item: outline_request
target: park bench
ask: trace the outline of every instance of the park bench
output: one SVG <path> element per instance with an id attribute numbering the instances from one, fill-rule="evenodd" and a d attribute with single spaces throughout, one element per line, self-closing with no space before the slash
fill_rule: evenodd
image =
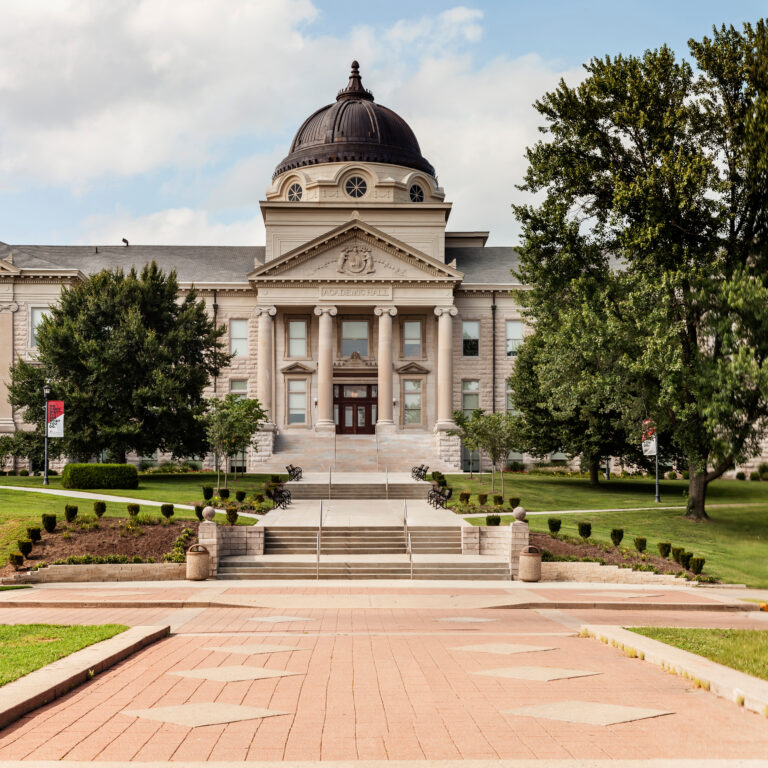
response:
<path id="1" fill-rule="evenodd" d="M 303 472 L 301 467 L 294 466 L 293 464 L 290 464 L 285 467 L 289 477 L 289 480 L 294 481 L 300 481 L 302 477 Z"/>
<path id="2" fill-rule="evenodd" d="M 436 487 L 435 487 L 428 493 L 428 501 L 434 508 L 445 508 L 447 503 L 452 496 L 452 489 L 447 487 L 441 489 Z"/>
<path id="3" fill-rule="evenodd" d="M 425 480 L 427 472 L 429 468 L 427 465 L 421 464 L 423 465 L 415 466 L 411 469 L 411 475 L 412 479 L 417 480 Z"/>

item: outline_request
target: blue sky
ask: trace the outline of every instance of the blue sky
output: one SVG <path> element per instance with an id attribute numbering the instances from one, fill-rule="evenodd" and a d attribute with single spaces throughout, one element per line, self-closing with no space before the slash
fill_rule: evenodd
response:
<path id="1" fill-rule="evenodd" d="M 491 229 L 491 244 L 514 244 L 518 232 L 508 205 L 521 197 L 514 187 L 524 171 L 523 149 L 536 139 L 537 118 L 530 103 L 561 78 L 577 83 L 583 62 L 595 55 L 639 52 L 666 42 L 684 56 L 688 37 L 706 35 L 714 23 L 740 23 L 768 15 L 768 2 L 738 1 L 566 2 L 562 0 L 468 3 L 324 0 L 226 0 L 109 0 L 4 0 L 0 5 L 0 240 L 11 243 L 119 243 L 122 236 L 136 242 L 199 244 L 258 244 L 264 241 L 258 204 L 301 119 L 331 100 L 345 83 L 351 58 L 360 59 L 364 83 L 379 101 L 401 113 L 414 128 L 425 156 L 434 164 L 453 208 L 449 229 Z"/>

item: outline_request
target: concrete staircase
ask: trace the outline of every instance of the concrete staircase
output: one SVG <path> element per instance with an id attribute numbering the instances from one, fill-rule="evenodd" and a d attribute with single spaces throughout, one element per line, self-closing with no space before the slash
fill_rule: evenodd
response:
<path id="1" fill-rule="evenodd" d="M 322 530 L 321 541 L 321 555 L 339 555 L 352 554 L 356 555 L 379 554 L 406 554 L 406 547 L 403 527 L 367 527 L 363 528 L 327 527 Z M 317 554 L 317 528 L 280 526 L 265 529 L 265 555 Z"/>
<path id="2" fill-rule="evenodd" d="M 328 483 L 290 482 L 286 484 L 293 500 L 306 499 L 332 499 L 336 500 L 349 499 L 365 500 L 374 499 L 417 499 L 426 500 L 432 484 L 426 483 L 391 483 L 387 485 L 380 483 L 351 483 L 334 483 L 331 478 L 330 488 Z"/>

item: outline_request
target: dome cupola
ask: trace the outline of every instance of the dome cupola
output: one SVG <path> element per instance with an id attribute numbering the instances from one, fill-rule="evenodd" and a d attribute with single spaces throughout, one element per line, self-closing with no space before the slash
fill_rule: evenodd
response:
<path id="1" fill-rule="evenodd" d="M 436 176 L 434 168 L 422 155 L 417 139 L 408 124 L 393 111 L 374 102 L 373 94 L 362 86 L 358 61 L 353 61 L 349 82 L 338 94 L 335 102 L 320 109 L 304 121 L 293 140 L 289 154 L 277 166 L 273 178 L 292 169 L 324 163 L 355 162 L 383 163 L 411 168 Z"/>

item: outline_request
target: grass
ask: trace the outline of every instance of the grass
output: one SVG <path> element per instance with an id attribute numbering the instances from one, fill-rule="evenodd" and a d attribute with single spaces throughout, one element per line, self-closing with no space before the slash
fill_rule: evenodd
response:
<path id="1" fill-rule="evenodd" d="M 587 514 L 561 515 L 561 535 L 578 536 L 578 522 L 587 519 L 592 523 L 592 539 L 610 545 L 610 531 L 614 528 L 624 528 L 623 546 L 631 547 L 635 536 L 647 537 L 647 553 L 658 555 L 657 543 L 663 541 L 670 542 L 706 559 L 704 573 L 732 583 L 743 583 L 750 587 L 768 587 L 768 559 L 765 555 L 768 538 L 768 504 L 762 505 L 710 509 L 710 521 L 697 523 L 686 519 L 676 510 L 620 511 L 591 512 Z M 547 516 L 529 516 L 528 521 L 532 531 L 548 532 Z M 486 521 L 484 517 L 469 519 L 472 524 L 481 525 Z M 512 519 L 511 515 L 503 515 L 501 524 L 508 524 Z"/>
<path id="2" fill-rule="evenodd" d="M 31 585 L 0 585 L 0 591 L 11 590 L 18 589 L 31 588 Z"/>
<path id="3" fill-rule="evenodd" d="M 0 625 L 0 687 L 70 654 L 95 643 L 112 637 L 126 630 L 127 626 L 115 624 L 83 626 L 71 626 L 35 624 Z"/>
<path id="4" fill-rule="evenodd" d="M 629 627 L 631 631 L 690 652 L 764 680 L 768 680 L 768 630 L 702 629 L 654 627 Z"/>

